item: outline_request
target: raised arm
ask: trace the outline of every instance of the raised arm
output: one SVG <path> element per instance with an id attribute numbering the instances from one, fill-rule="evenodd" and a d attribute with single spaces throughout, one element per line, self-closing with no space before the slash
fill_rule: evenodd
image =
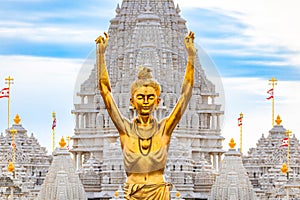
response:
<path id="1" fill-rule="evenodd" d="M 106 106 L 106 108 L 111 118 L 114 123 L 120 134 L 124 134 L 125 132 L 124 119 L 119 110 L 113 98 L 111 91 L 111 87 L 108 73 L 105 60 L 105 53 L 107 46 L 109 38 L 107 33 L 104 33 L 105 37 L 101 36 L 98 37 L 95 41 L 97 45 L 97 61 L 98 81 L 98 85 L 100 92 L 101 95 Z"/>
<path id="2" fill-rule="evenodd" d="M 185 73 L 182 85 L 182 88 L 181 95 L 174 108 L 170 115 L 167 117 L 166 122 L 165 129 L 165 133 L 170 136 L 181 118 L 187 106 L 192 95 L 192 93 L 194 82 L 194 62 L 196 55 L 196 50 L 194 46 L 194 34 L 191 30 L 189 33 L 184 39 L 185 46 L 188 54 L 188 59 Z"/>

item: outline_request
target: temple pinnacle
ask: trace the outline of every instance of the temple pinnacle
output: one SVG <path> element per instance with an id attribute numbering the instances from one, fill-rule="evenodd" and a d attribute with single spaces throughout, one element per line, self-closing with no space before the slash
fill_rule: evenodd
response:
<path id="1" fill-rule="evenodd" d="M 19 124 L 21 120 L 21 119 L 17 113 L 14 119 L 15 124 Z"/>
<path id="2" fill-rule="evenodd" d="M 280 115 L 277 115 L 277 119 L 275 121 L 277 125 L 277 126 L 281 125 L 282 119 L 281 121 Z"/>
<path id="3" fill-rule="evenodd" d="M 60 147 L 60 148 L 64 148 L 66 144 L 65 139 L 64 141 L 64 137 L 62 137 L 59 143 Z"/>
<path id="4" fill-rule="evenodd" d="M 235 149 L 233 148 L 237 145 L 236 144 L 233 138 L 232 137 L 229 143 L 230 148 L 233 149 Z"/>

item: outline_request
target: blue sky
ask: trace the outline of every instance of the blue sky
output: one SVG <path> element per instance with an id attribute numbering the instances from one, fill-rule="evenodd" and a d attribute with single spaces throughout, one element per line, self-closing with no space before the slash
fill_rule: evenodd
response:
<path id="1" fill-rule="evenodd" d="M 299 128 L 297 124 L 297 114 L 300 110 L 300 95 L 296 93 L 300 88 L 300 45 L 298 37 L 300 33 L 298 8 L 300 4 L 295 0 L 262 1 L 212 0 L 206 1 L 176 0 L 181 9 L 181 16 L 186 19 L 188 28 L 194 31 L 196 35 L 196 41 L 210 57 L 215 65 L 221 77 L 225 93 L 225 117 L 222 135 L 226 138 L 223 149 L 227 149 L 227 142 L 232 136 L 238 141 L 238 129 L 236 119 L 241 111 L 245 114 L 244 122 L 245 148 L 253 147 L 263 132 L 266 136 L 271 126 L 271 103 L 265 100 L 269 88 L 268 81 L 274 75 L 279 81 L 275 91 L 276 99 L 275 113 L 282 115 L 284 128 L 290 129 L 299 137 Z M 57 137 L 64 135 L 73 135 L 74 121 L 72 114 L 74 88 L 78 73 L 85 60 L 95 48 L 94 39 L 109 28 L 109 20 L 115 16 L 115 9 L 120 0 L 83 1 L 33 0 L 12 0 L 1 2 L 0 15 L 0 87 L 5 87 L 4 78 L 11 74 L 15 79 L 15 83 L 12 87 L 11 110 L 11 115 L 19 114 L 22 119 L 22 123 L 29 133 L 33 132 L 43 146 L 51 147 L 51 111 L 57 111 Z M 7 125 L 7 99 L 0 99 L 0 132 L 4 132 Z"/>

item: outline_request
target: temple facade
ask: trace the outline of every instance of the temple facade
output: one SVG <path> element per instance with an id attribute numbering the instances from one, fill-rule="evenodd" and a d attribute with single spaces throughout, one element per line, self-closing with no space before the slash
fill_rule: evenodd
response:
<path id="1" fill-rule="evenodd" d="M 260 200 L 271 199 L 285 199 L 289 193 L 290 198 L 295 199 L 300 197 L 300 146 L 299 141 L 294 135 L 290 135 L 290 142 L 288 143 L 282 142 L 287 140 L 289 131 L 286 130 L 281 123 L 280 117 L 278 115 L 275 126 L 269 131 L 269 134 L 266 138 L 263 134 L 258 141 L 256 147 L 249 150 L 248 155 L 243 156 L 243 164 L 246 169 L 247 173 L 257 195 Z M 281 168 L 284 163 L 288 165 L 289 170 L 288 174 L 282 173 Z M 288 159 L 288 151 L 290 151 L 290 159 Z"/>
<path id="2" fill-rule="evenodd" d="M 179 5 L 175 6 L 173 0 L 123 0 L 121 6 L 117 5 L 115 17 L 111 19 L 108 33 L 110 37 L 109 43 L 106 53 L 106 62 L 111 82 L 114 98 L 123 115 L 130 119 L 134 117 L 136 113 L 131 107 L 129 102 L 130 96 L 129 88 L 131 83 L 136 79 L 139 65 L 151 67 L 154 78 L 160 83 L 162 88 L 161 97 L 162 101 L 154 116 L 161 119 L 167 116 L 174 107 L 181 93 L 181 82 L 183 78 L 187 59 L 183 39 L 188 32 L 185 21 L 180 15 Z M 166 179 L 174 184 L 177 190 L 181 193 L 181 197 L 186 199 L 201 198 L 207 198 L 215 176 L 221 162 L 221 156 L 224 152 L 222 146 L 223 137 L 221 136 L 220 123 L 223 112 L 220 105 L 215 103 L 218 94 L 215 90 L 215 86 L 205 75 L 198 57 L 195 62 L 195 81 L 192 98 L 184 115 L 174 131 L 171 142 L 166 170 Z M 73 138 L 73 147 L 70 151 L 74 154 L 77 169 L 90 198 L 100 197 L 104 198 L 113 197 L 115 192 L 126 180 L 123 164 L 121 149 L 117 131 L 107 112 L 97 87 L 96 67 L 91 65 L 92 69 L 89 76 L 81 85 L 77 95 L 81 103 L 75 103 L 72 112 L 76 118 L 75 134 Z M 84 178 L 88 175 L 94 177 L 92 182 Z M 90 64 L 95 65 L 95 61 Z"/>
<path id="3" fill-rule="evenodd" d="M 47 154 L 46 148 L 41 146 L 32 133 L 29 137 L 27 131 L 20 122 L 21 120 L 18 115 L 14 118 L 14 123 L 6 132 L 4 136 L 1 132 L 0 139 L 0 199 L 5 199 L 13 192 L 16 197 L 21 197 L 27 200 L 34 200 L 37 196 L 42 184 L 44 180 L 49 167 L 52 161 L 52 156 Z M 14 161 L 15 170 L 14 173 L 8 172 L 7 167 L 9 162 L 12 162 L 14 156 L 15 163 Z M 12 137 L 14 137 L 14 143 L 12 143 Z M 14 154 L 13 152 L 13 148 L 15 148 Z"/>

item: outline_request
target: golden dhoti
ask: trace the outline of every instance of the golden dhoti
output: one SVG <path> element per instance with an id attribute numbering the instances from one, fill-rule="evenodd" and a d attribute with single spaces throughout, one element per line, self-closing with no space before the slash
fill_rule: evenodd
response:
<path id="1" fill-rule="evenodd" d="M 125 183 L 124 192 L 125 190 L 125 199 L 128 200 L 170 200 L 170 189 L 172 185 L 169 183 L 149 184 L 131 184 Z"/>

